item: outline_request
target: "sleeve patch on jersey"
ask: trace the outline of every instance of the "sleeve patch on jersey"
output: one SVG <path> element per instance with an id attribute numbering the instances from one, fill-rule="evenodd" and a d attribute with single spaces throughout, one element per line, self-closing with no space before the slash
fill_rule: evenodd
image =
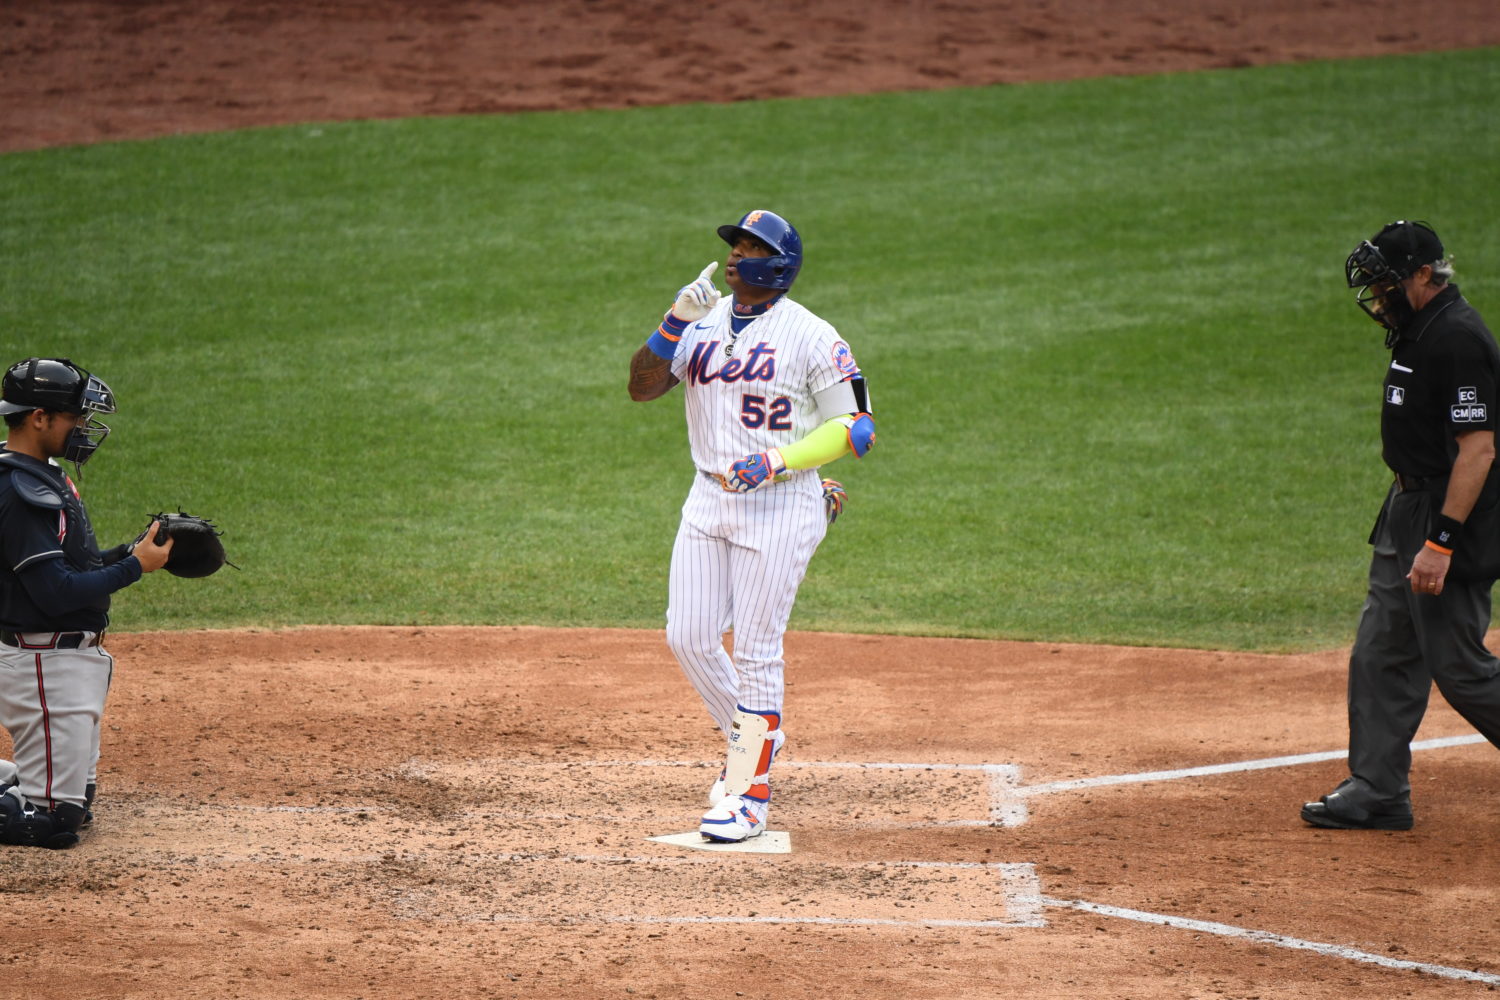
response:
<path id="1" fill-rule="evenodd" d="M 1450 407 L 1450 413 L 1451 421 L 1455 423 L 1482 423 L 1487 422 L 1487 405 L 1480 403 L 1468 403 L 1464 404 L 1456 404 Z"/>
<path id="2" fill-rule="evenodd" d="M 858 367 L 846 342 L 840 341 L 833 345 L 832 352 L 832 360 L 837 369 L 846 376 L 852 375 L 858 372 Z"/>
<path id="3" fill-rule="evenodd" d="M 1478 401 L 1477 387 L 1470 386 L 1457 388 L 1457 403 L 1450 407 L 1450 420 L 1455 423 L 1480 423 L 1487 422 L 1487 405 Z"/>

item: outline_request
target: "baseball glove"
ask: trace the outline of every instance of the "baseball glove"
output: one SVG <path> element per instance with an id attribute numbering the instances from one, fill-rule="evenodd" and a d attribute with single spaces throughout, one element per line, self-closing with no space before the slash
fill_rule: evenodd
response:
<path id="1" fill-rule="evenodd" d="M 228 562 L 219 532 L 213 523 L 205 519 L 179 511 L 178 513 L 156 513 L 152 518 L 160 523 L 159 536 L 163 533 L 172 539 L 173 547 L 164 568 L 176 576 L 187 578 L 198 578 L 212 575 Z"/>
<path id="2" fill-rule="evenodd" d="M 821 481 L 826 516 L 830 526 L 834 523 L 842 511 L 846 493 L 840 482 L 826 478 Z"/>

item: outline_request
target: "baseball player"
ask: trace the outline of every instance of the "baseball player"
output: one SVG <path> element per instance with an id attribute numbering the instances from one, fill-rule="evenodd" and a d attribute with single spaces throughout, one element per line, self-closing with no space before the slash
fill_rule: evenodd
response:
<path id="1" fill-rule="evenodd" d="M 697 473 L 684 505 L 671 560 L 666 636 L 668 645 L 728 742 L 726 765 L 711 791 L 699 830 L 708 841 L 739 842 L 765 831 L 770 799 L 769 768 L 784 739 L 782 723 L 784 688 L 783 637 L 799 584 L 842 499 L 841 491 L 823 486 L 817 468 L 849 452 L 863 457 L 876 440 L 865 383 L 848 345 L 832 326 L 786 295 L 803 263 L 800 235 L 784 218 L 760 209 L 716 230 L 729 247 L 724 275 L 733 295 L 723 299 L 712 281 L 716 260 L 680 291 L 659 327 L 631 359 L 630 396 L 639 402 L 660 397 L 683 384 L 690 450 Z M 725 650 L 723 635 L 733 629 L 733 656 Z"/>
<path id="2" fill-rule="evenodd" d="M 81 468 L 110 432 L 94 415 L 116 411 L 109 386 L 66 359 L 31 358 L 11 366 L 0 384 L 0 409 L 8 431 L 0 459 L 0 721 L 12 736 L 15 762 L 0 761 L 0 843 L 55 848 L 73 847 L 91 815 L 100 742 L 100 723 L 114 663 L 101 644 L 108 621 L 109 595 L 165 564 L 173 546 L 169 538 L 156 545 L 158 522 L 153 521 L 140 540 L 100 553 L 78 490 L 54 460 L 61 457 Z"/>

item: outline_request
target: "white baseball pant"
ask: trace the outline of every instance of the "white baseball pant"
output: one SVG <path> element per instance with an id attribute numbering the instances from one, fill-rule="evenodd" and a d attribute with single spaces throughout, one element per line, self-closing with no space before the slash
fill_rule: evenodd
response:
<path id="1" fill-rule="evenodd" d="M 742 494 L 728 492 L 707 475 L 699 473 L 684 504 L 671 562 L 666 636 L 669 647 L 722 731 L 727 735 L 738 704 L 751 711 L 781 713 L 784 696 L 783 637 L 798 589 L 812 555 L 828 530 L 819 477 L 810 469 L 787 481 Z M 724 649 L 724 633 L 733 629 L 733 657 Z"/>

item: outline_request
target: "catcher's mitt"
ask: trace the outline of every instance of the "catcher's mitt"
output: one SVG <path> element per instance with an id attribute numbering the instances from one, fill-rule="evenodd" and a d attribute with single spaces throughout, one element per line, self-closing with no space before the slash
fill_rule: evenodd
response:
<path id="1" fill-rule="evenodd" d="M 173 547 L 164 568 L 176 576 L 187 578 L 198 578 L 212 575 L 228 562 L 225 550 L 219 539 L 221 534 L 212 522 L 180 511 L 176 513 L 156 513 L 152 518 L 160 523 L 158 538 L 169 537 L 173 540 Z"/>

